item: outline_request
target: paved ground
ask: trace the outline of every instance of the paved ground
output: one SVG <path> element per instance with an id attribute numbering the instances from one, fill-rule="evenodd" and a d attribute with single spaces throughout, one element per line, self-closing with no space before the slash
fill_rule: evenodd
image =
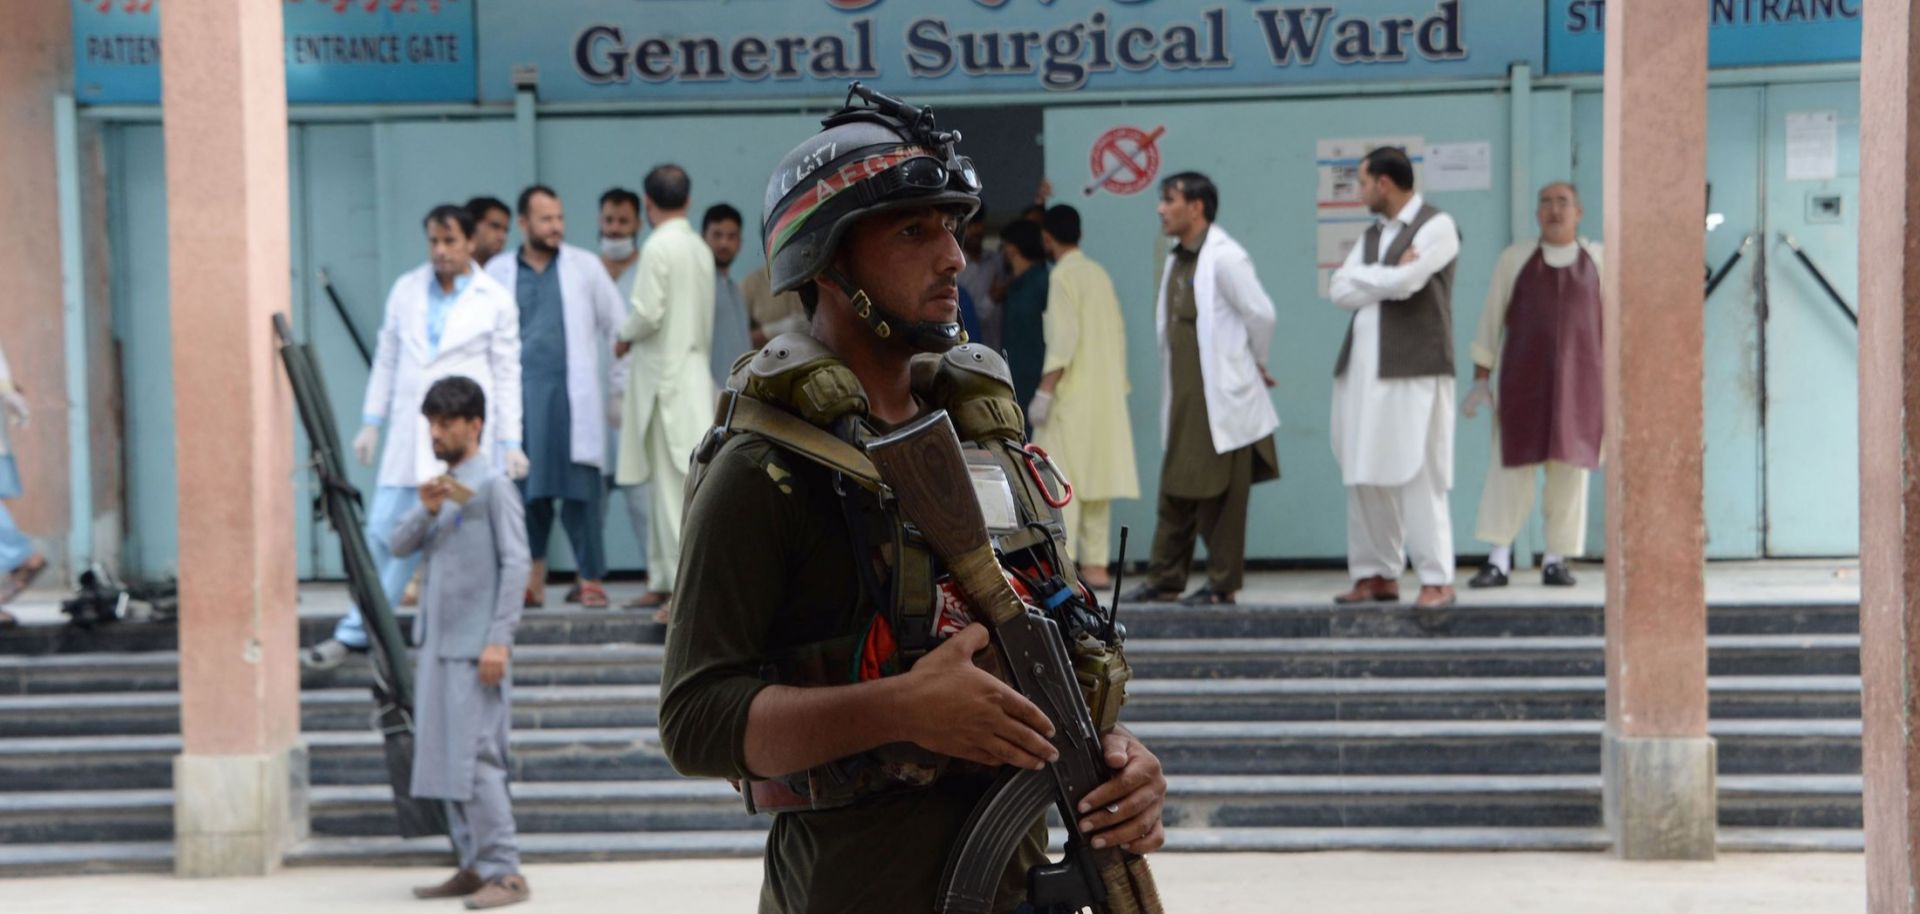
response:
<path id="1" fill-rule="evenodd" d="M 1596 854 L 1508 854 L 1486 855 L 1331 853 L 1291 855 L 1164 855 L 1154 860 L 1167 910 L 1181 914 L 1271 914 L 1291 912 L 1370 914 L 1854 914 L 1865 909 L 1864 862 L 1859 855 L 1731 855 L 1712 863 L 1626 863 Z M 409 869 L 294 869 L 264 879 L 187 881 L 165 876 L 107 876 L 3 881 L 4 909 L 14 914 L 239 912 L 393 914 L 460 910 L 451 902 L 421 903 L 407 896 L 410 885 L 439 881 L 442 871 Z M 536 896 L 522 911 L 627 911 L 666 914 L 754 911 L 760 874 L 758 860 L 539 865 L 527 871 Z"/>
<path id="2" fill-rule="evenodd" d="M 1857 602 L 1859 598 L 1858 561 L 1848 559 L 1710 563 L 1705 567 L 1708 599 L 1714 602 L 1784 601 Z M 1549 588 L 1539 585 L 1537 569 L 1517 570 L 1510 587 L 1483 591 L 1469 591 L 1464 584 L 1474 569 L 1460 569 L 1460 594 L 1462 605 L 1509 605 L 1521 603 L 1555 605 L 1598 605 L 1604 598 L 1604 571 L 1598 563 L 1576 563 L 1573 569 L 1580 583 L 1572 588 Z M 1324 603 L 1351 585 L 1344 571 L 1335 570 L 1252 572 L 1240 597 L 1243 603 L 1290 604 Z M 57 624 L 66 621 L 57 609 L 63 592 L 44 588 L 31 591 L 6 608 L 26 624 Z M 340 616 L 351 606 L 343 584 L 321 583 L 301 587 L 301 615 Z M 614 581 L 607 588 L 615 606 L 642 592 L 641 583 Z M 560 608 L 566 587 L 549 587 L 547 605 Z M 1411 574 L 1402 579 L 1402 595 L 1410 599 L 1419 586 Z M 1203 579 L 1195 576 L 1193 587 Z"/>

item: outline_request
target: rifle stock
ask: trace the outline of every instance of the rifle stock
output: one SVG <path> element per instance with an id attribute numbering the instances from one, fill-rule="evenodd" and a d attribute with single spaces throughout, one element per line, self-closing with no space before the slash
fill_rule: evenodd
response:
<path id="1" fill-rule="evenodd" d="M 937 411 L 867 445 L 867 452 L 905 517 L 912 522 L 947 567 L 977 616 L 991 627 L 1002 667 L 1016 688 L 1038 706 L 1054 724 L 1059 760 L 1047 767 L 1047 786 L 1071 832 L 1079 802 L 1112 774 L 1058 628 L 1051 619 L 1030 612 L 1007 581 L 995 555 L 957 437 L 945 411 Z M 1071 836 L 1062 863 L 1037 868 L 1029 877 L 1033 903 L 1089 908 L 1105 914 L 1161 914 L 1162 908 L 1147 862 L 1118 848 L 1091 849 L 1076 835 Z M 1015 842 L 1033 822 L 1008 812 L 1031 807 L 1032 779 L 1003 776 L 976 809 L 950 862 L 940 908 L 943 914 L 987 914 L 993 888 Z"/>

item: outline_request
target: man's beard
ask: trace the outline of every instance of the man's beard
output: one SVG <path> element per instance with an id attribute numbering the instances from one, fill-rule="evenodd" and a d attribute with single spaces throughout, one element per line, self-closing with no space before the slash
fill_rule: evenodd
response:
<path id="1" fill-rule="evenodd" d="M 450 445 L 445 447 L 437 443 L 432 446 L 435 458 L 447 463 L 451 466 L 456 466 L 464 461 L 470 454 L 470 449 L 462 447 L 458 448 Z"/>
<path id="2" fill-rule="evenodd" d="M 526 242 L 535 250 L 547 255 L 551 255 L 557 253 L 560 242 L 555 242 L 550 244 L 541 239 L 533 237 L 529 237 Z"/>

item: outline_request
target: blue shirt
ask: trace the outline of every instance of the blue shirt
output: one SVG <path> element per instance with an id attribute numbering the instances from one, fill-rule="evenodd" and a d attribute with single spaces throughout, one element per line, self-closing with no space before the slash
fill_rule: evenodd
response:
<path id="1" fill-rule="evenodd" d="M 427 335 L 430 355 L 437 356 L 448 313 L 454 302 L 461 296 L 472 282 L 472 268 L 455 278 L 452 292 L 444 292 L 436 275 L 428 277 Z"/>
<path id="2" fill-rule="evenodd" d="M 471 284 L 475 270 L 470 267 L 466 272 L 456 277 L 452 292 L 443 291 L 437 276 L 428 275 L 428 287 L 427 333 L 430 355 L 437 356 L 450 309 Z M 363 424 L 374 426 L 384 426 L 384 416 L 364 415 Z M 502 439 L 502 445 L 511 449 L 518 449 L 521 443 L 516 439 Z"/>

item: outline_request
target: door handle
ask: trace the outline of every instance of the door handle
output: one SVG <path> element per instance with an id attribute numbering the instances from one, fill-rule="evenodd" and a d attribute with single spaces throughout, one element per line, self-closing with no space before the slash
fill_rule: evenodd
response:
<path id="1" fill-rule="evenodd" d="M 1752 244 L 1754 237 L 1753 233 L 1748 233 L 1737 248 L 1717 270 L 1710 270 L 1706 283 L 1703 298 L 1710 298 L 1719 285 L 1724 281 L 1731 271 L 1743 257 Z"/>
<path id="2" fill-rule="evenodd" d="M 1788 247 L 1826 293 L 1833 305 L 1838 308 L 1857 331 L 1858 319 L 1857 313 L 1845 301 L 1814 262 L 1789 234 L 1781 231 L 1779 238 Z"/>

